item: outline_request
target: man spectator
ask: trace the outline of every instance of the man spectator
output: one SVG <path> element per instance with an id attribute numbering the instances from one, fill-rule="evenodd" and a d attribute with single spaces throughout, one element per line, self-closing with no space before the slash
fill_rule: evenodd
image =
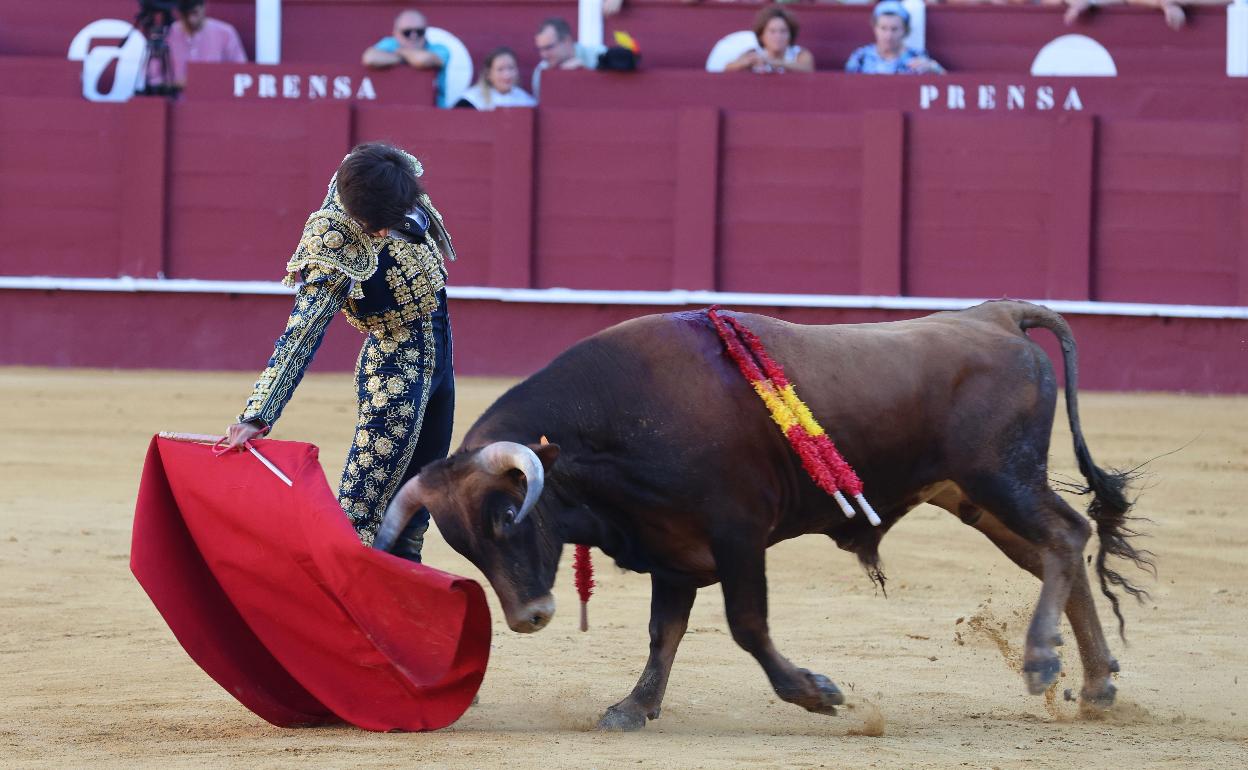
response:
<path id="1" fill-rule="evenodd" d="M 439 106 L 445 106 L 446 66 L 450 58 L 450 51 L 446 46 L 439 44 L 430 44 L 427 40 L 428 23 L 423 14 L 415 9 L 408 9 L 399 13 L 395 18 L 392 35 L 383 38 L 363 52 L 362 62 L 365 66 L 373 68 L 386 68 L 403 65 L 419 69 L 437 69 L 436 86 L 437 102 Z"/>
<path id="2" fill-rule="evenodd" d="M 177 14 L 178 20 L 170 26 L 166 39 L 173 84 L 180 88 L 186 84 L 187 62 L 228 62 L 243 63 L 248 60 L 237 30 L 229 23 L 207 16 L 205 0 L 180 0 Z M 159 72 L 159 62 L 153 61 L 148 64 L 148 84 L 159 84 L 164 73 Z"/>
<path id="3" fill-rule="evenodd" d="M 535 36 L 535 44 L 541 59 L 534 71 L 532 78 L 532 95 L 540 100 L 540 83 L 541 73 L 547 69 L 593 69 L 597 67 L 598 57 L 606 48 L 590 48 L 575 41 L 569 23 L 564 19 L 557 16 L 543 20 Z"/>

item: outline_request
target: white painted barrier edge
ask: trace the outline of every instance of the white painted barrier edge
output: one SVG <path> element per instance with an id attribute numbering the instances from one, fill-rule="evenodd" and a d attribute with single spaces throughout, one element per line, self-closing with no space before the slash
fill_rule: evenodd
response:
<path id="1" fill-rule="evenodd" d="M 932 311 L 961 309 L 983 302 L 983 298 L 963 298 L 721 292 L 696 290 L 646 291 L 584 290 L 560 288 L 532 289 L 462 286 L 449 286 L 448 295 L 452 299 L 543 304 L 631 305 L 670 306 L 705 306 L 713 304 L 742 307 L 750 306 Z M 267 295 L 291 294 L 293 290 L 276 281 L 222 281 L 185 279 L 52 277 L 48 276 L 0 276 L 0 289 L 47 291 L 189 293 Z M 1226 319 L 1248 320 L 1248 306 L 1219 306 L 1034 299 L 1029 300 L 1066 314 L 1148 317 Z"/>

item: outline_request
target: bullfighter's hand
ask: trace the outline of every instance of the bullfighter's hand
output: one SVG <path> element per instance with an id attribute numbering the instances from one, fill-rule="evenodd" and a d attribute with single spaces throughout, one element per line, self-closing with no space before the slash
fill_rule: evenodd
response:
<path id="1" fill-rule="evenodd" d="M 254 438 L 264 433 L 264 429 L 252 423 L 243 422 L 234 424 L 229 427 L 227 434 L 227 448 L 241 452 L 245 450 L 244 444 Z"/>

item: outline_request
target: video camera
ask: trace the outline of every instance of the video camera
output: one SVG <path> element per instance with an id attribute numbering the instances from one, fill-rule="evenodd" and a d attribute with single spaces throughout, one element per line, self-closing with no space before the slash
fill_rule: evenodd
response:
<path id="1" fill-rule="evenodd" d="M 175 11 L 179 5 L 178 0 L 139 0 L 139 11 L 135 19 L 135 28 L 146 38 L 146 46 L 135 93 L 141 95 L 176 97 L 182 88 L 173 82 L 173 73 L 167 41 L 167 37 L 175 18 Z"/>
<path id="2" fill-rule="evenodd" d="M 163 40 L 174 20 L 174 13 L 177 9 L 179 4 L 177 0 L 139 0 L 139 11 L 136 17 L 135 25 L 148 39 L 159 38 Z"/>

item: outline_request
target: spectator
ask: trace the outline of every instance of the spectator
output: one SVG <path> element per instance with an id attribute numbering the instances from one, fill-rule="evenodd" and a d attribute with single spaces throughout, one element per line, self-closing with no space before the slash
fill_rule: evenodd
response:
<path id="1" fill-rule="evenodd" d="M 414 9 L 407 9 L 396 15 L 392 35 L 383 38 L 363 52 L 362 62 L 365 66 L 373 68 L 387 68 L 403 64 L 418 69 L 437 69 L 436 86 L 437 104 L 445 107 L 446 77 L 446 65 L 450 58 L 450 51 L 445 45 L 428 43 L 426 38 L 428 27 L 426 19 L 422 13 Z"/>
<path id="2" fill-rule="evenodd" d="M 533 96 L 540 99 L 540 83 L 541 73 L 547 69 L 593 69 L 597 67 L 598 57 L 606 48 L 591 48 L 574 41 L 570 25 L 561 17 L 551 17 L 541 23 L 535 36 L 535 44 L 541 59 L 534 71 L 532 78 L 532 88 Z"/>
<path id="3" fill-rule="evenodd" d="M 813 72 L 815 68 L 813 56 L 809 51 L 795 44 L 799 29 L 798 22 L 791 12 L 779 6 L 771 6 L 762 9 L 756 16 L 752 29 L 755 35 L 758 45 L 725 66 L 724 71 L 738 71 L 747 70 L 758 73 L 783 73 L 788 71 Z"/>
<path id="4" fill-rule="evenodd" d="M 945 74 L 945 69 L 923 51 L 905 46 L 904 39 L 909 33 L 909 14 L 898 0 L 885 0 L 876 5 L 872 13 L 875 44 L 861 47 L 851 54 L 845 68 L 847 72 L 870 74 Z"/>
<path id="5" fill-rule="evenodd" d="M 517 86 L 519 73 L 517 61 L 513 51 L 505 47 L 500 47 L 491 52 L 482 63 L 478 82 L 462 94 L 460 99 L 454 106 L 458 108 L 474 108 L 480 111 L 490 111 L 498 107 L 534 107 L 537 101 L 528 93 Z"/>
<path id="6" fill-rule="evenodd" d="M 166 39 L 169 53 L 170 74 L 174 85 L 180 88 L 186 84 L 187 62 L 225 62 L 246 63 L 247 57 L 237 30 L 227 22 L 208 17 L 206 10 L 206 0 L 179 0 L 177 14 L 178 20 L 170 26 Z M 152 60 L 148 64 L 148 85 L 154 85 L 162 82 L 164 73 L 160 72 L 160 62 Z"/>
<path id="7" fill-rule="evenodd" d="M 1183 9 L 1183 5 L 1212 5 L 1223 6 L 1227 5 L 1227 0 L 1159 0 L 1066 0 L 1067 9 L 1065 15 L 1066 24 L 1073 24 L 1078 17 L 1094 7 L 1103 5 L 1120 4 L 1134 5 L 1161 8 L 1166 24 L 1173 29 L 1178 30 L 1186 24 L 1186 15 Z"/>

